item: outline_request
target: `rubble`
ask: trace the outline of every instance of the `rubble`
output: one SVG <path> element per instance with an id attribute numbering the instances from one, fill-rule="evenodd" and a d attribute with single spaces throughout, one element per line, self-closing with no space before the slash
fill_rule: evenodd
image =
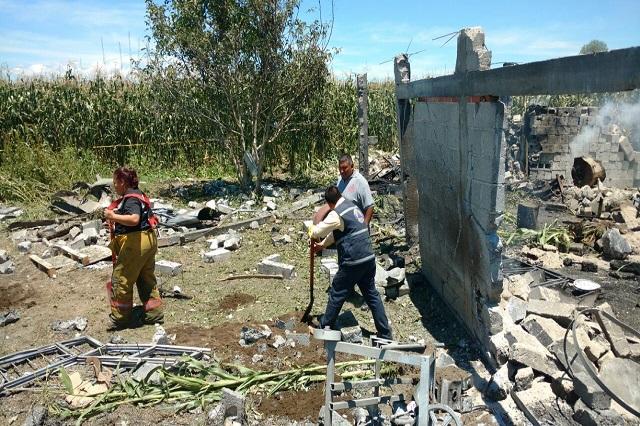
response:
<path id="1" fill-rule="evenodd" d="M 264 338 L 268 338 L 271 334 L 263 330 L 258 330 L 254 328 L 243 326 L 240 335 L 240 345 L 242 346 L 251 345 L 259 340 Z"/>
<path id="2" fill-rule="evenodd" d="M 280 255 L 275 254 L 265 258 L 258 264 L 257 269 L 260 274 L 271 275 L 280 275 L 287 279 L 291 279 L 295 277 L 295 267 L 291 265 L 280 262 Z"/>
<path id="3" fill-rule="evenodd" d="M 205 252 L 202 256 L 205 262 L 210 263 L 221 262 L 230 259 L 232 252 L 224 248 L 218 248 L 209 252 Z"/>
<path id="4" fill-rule="evenodd" d="M 515 375 L 514 382 L 515 380 L 515 389 L 519 391 L 528 389 L 531 385 L 534 378 L 534 370 L 530 367 L 526 367 L 518 369 Z"/>
<path id="5" fill-rule="evenodd" d="M 18 311 L 14 309 L 10 309 L 10 310 L 0 313 L 0 327 L 3 327 L 9 324 L 17 322 L 20 318 L 20 315 Z"/>
<path id="6" fill-rule="evenodd" d="M 167 334 L 166 330 L 159 324 L 154 324 L 155 331 L 152 337 L 152 344 L 168 345 L 172 345 L 176 338 L 175 334 L 171 335 Z"/>
<path id="7" fill-rule="evenodd" d="M 341 328 L 342 341 L 350 343 L 362 343 L 363 339 L 362 331 L 359 325 L 349 327 L 345 327 Z"/>
<path id="8" fill-rule="evenodd" d="M 29 241 L 23 241 L 19 243 L 18 242 L 17 247 L 18 251 L 22 253 L 28 253 L 31 251 L 32 243 Z"/>
<path id="9" fill-rule="evenodd" d="M 157 260 L 155 263 L 155 273 L 166 274 L 171 276 L 175 276 L 182 273 L 182 265 L 181 263 L 164 260 Z"/>
<path id="10" fill-rule="evenodd" d="M 617 228 L 611 228 L 606 231 L 598 242 L 599 245 L 606 256 L 611 259 L 617 259 L 621 260 L 626 258 L 630 254 L 632 253 L 632 249 L 630 245 L 620 233 Z"/>
<path id="11" fill-rule="evenodd" d="M 10 274 L 14 272 L 15 272 L 15 266 L 14 262 L 8 260 L 0 264 L 0 274 Z"/>
<path id="12" fill-rule="evenodd" d="M 88 321 L 86 318 L 77 316 L 73 319 L 64 321 L 58 320 L 54 321 L 51 325 L 51 329 L 55 331 L 63 332 L 78 331 L 84 331 L 88 325 Z"/>
<path id="13" fill-rule="evenodd" d="M 0 264 L 3 263 L 7 262 L 10 258 L 6 250 L 0 250 Z"/>

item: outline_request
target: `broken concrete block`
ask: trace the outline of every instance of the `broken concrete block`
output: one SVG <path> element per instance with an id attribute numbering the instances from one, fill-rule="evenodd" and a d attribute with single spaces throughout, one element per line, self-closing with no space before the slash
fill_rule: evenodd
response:
<path id="1" fill-rule="evenodd" d="M 29 253 L 32 247 L 32 243 L 29 241 L 23 241 L 19 243 L 18 242 L 17 247 L 18 251 L 22 253 Z"/>
<path id="2" fill-rule="evenodd" d="M 547 347 L 556 342 L 563 340 L 566 332 L 566 330 L 556 323 L 553 319 L 541 317 L 536 315 L 528 315 L 525 319 L 522 325 L 528 333 L 536 338 L 543 346 Z"/>
<path id="3" fill-rule="evenodd" d="M 598 375 L 601 379 L 614 393 L 620 397 L 627 403 L 634 407 L 640 407 L 640 389 L 638 385 L 640 382 L 640 364 L 628 359 L 622 358 L 610 358 L 601 363 L 600 371 Z"/>
<path id="4" fill-rule="evenodd" d="M 304 346 L 306 347 L 310 345 L 310 335 L 307 333 L 291 333 L 287 334 L 287 340 L 294 342 L 297 345 Z"/>
<path id="5" fill-rule="evenodd" d="M 9 256 L 6 250 L 0 250 L 0 263 L 3 263 L 8 261 L 9 260 Z"/>
<path id="6" fill-rule="evenodd" d="M 573 411 L 569 405 L 564 401 L 556 397 L 552 390 L 550 383 L 542 381 L 534 381 L 529 389 L 512 393 L 515 402 L 520 409 L 530 421 L 534 419 L 540 424 L 557 425 L 562 425 L 571 424 L 566 420 L 571 418 Z"/>
<path id="7" fill-rule="evenodd" d="M 69 230 L 68 234 L 71 239 L 75 239 L 78 235 L 82 233 L 82 229 L 76 225 Z"/>
<path id="8" fill-rule="evenodd" d="M 598 385 L 587 372 L 585 367 L 582 363 L 578 354 L 578 350 L 572 342 L 557 342 L 552 345 L 550 349 L 557 359 L 567 370 L 570 366 L 573 373 L 573 380 L 574 392 L 590 407 L 594 409 L 609 409 L 611 402 L 611 397 L 604 391 Z M 591 368 L 595 370 L 595 366 L 591 364 Z M 587 358 L 586 362 L 591 363 Z"/>
<path id="9" fill-rule="evenodd" d="M 529 300 L 527 307 L 527 313 L 533 314 L 547 318 L 551 318 L 564 327 L 568 327 L 571 322 L 573 312 L 577 306 L 565 303 L 535 300 Z"/>
<path id="10" fill-rule="evenodd" d="M 245 326 L 243 326 L 240 333 L 240 340 L 239 342 L 241 346 L 245 346 L 250 345 L 259 340 L 265 338 L 267 338 L 267 334 L 260 330 Z"/>
<path id="11" fill-rule="evenodd" d="M 75 330 L 80 331 L 84 331 L 88 324 L 88 320 L 83 317 L 77 317 L 73 319 L 65 321 L 57 320 L 51 323 L 51 329 L 55 331 L 66 332 L 74 331 Z"/>
<path id="12" fill-rule="evenodd" d="M 169 275 L 174 276 L 179 275 L 182 271 L 182 264 L 175 262 L 164 260 L 159 260 L 155 262 L 155 272 Z"/>
<path id="13" fill-rule="evenodd" d="M 279 335 L 276 335 L 273 342 L 272 341 L 271 346 L 277 349 L 285 345 L 286 345 L 287 341 L 286 340 L 283 336 Z"/>
<path id="14" fill-rule="evenodd" d="M 525 390 L 529 388 L 534 378 L 534 370 L 530 367 L 526 367 L 517 370 L 515 377 L 515 388 L 520 391 L 521 390 Z"/>
<path id="15" fill-rule="evenodd" d="M 625 259 L 628 255 L 632 253 L 632 248 L 626 239 L 622 236 L 617 228 L 611 228 L 605 232 L 600 240 L 598 240 L 599 245 L 606 256 L 611 259 Z"/>
<path id="16" fill-rule="evenodd" d="M 223 388 L 220 403 L 208 413 L 207 425 L 216 426 L 221 426 L 229 424 L 246 424 L 245 413 L 245 397 L 241 394 L 227 388 Z"/>
<path id="17" fill-rule="evenodd" d="M 489 341 L 489 349 L 491 353 L 496 361 L 498 365 L 502 365 L 508 361 L 510 346 L 509 348 L 509 343 L 505 337 L 505 332 L 503 331 L 494 335 L 490 336 Z"/>
<path id="18" fill-rule="evenodd" d="M 95 229 L 95 231 L 99 233 L 102 228 L 103 230 L 102 222 L 99 218 L 95 220 L 89 221 L 82 224 L 82 230 L 83 232 L 91 228 Z"/>
<path id="19" fill-rule="evenodd" d="M 144 382 L 153 384 L 158 385 L 161 383 L 161 378 L 159 372 L 162 366 L 156 363 L 144 362 L 132 373 L 131 377 L 139 382 Z"/>
<path id="20" fill-rule="evenodd" d="M 7 261 L 0 264 L 0 274 L 10 274 L 14 272 L 15 272 L 15 265 L 13 261 L 7 260 Z"/>
<path id="21" fill-rule="evenodd" d="M 511 276 L 507 278 L 508 282 L 507 287 L 510 293 L 514 296 L 516 296 L 523 300 L 527 301 L 529 296 L 530 290 L 530 286 L 534 281 L 534 277 L 529 273 L 521 275 Z"/>
<path id="22" fill-rule="evenodd" d="M 223 248 L 232 251 L 236 250 L 240 248 L 240 238 L 236 236 L 232 237 L 231 237 L 225 241 L 224 240 Z"/>
<path id="23" fill-rule="evenodd" d="M 292 279 L 295 275 L 295 266 L 271 260 L 267 257 L 260 262 L 257 269 L 260 274 L 273 275 L 282 275 L 286 279 Z"/>
<path id="24" fill-rule="evenodd" d="M 481 309 L 481 317 L 488 331 L 491 335 L 499 333 L 503 328 L 503 317 L 505 313 L 504 309 L 499 306 L 491 306 L 484 304 Z"/>
<path id="25" fill-rule="evenodd" d="M 81 235 L 82 235 L 86 245 L 90 245 L 96 243 L 99 236 L 99 231 L 92 227 L 88 227 L 88 228 L 83 230 Z"/>
<path id="26" fill-rule="evenodd" d="M 601 344 L 596 341 L 592 341 L 583 349 L 588 358 L 594 363 L 598 361 L 608 350 L 605 346 Z"/>
<path id="27" fill-rule="evenodd" d="M 574 389 L 573 379 L 565 373 L 561 376 L 552 380 L 552 384 L 551 382 L 553 392 L 560 398 L 566 401 L 570 404 L 573 404 L 578 398 L 577 394 L 575 394 Z"/>
<path id="28" fill-rule="evenodd" d="M 527 311 L 527 302 L 526 302 L 518 297 L 514 296 L 510 297 L 506 307 L 506 310 L 509 315 L 514 323 L 518 323 L 524 319 L 526 315 Z"/>
<path id="29" fill-rule="evenodd" d="M 203 258 L 206 263 L 212 263 L 225 261 L 230 259 L 232 252 L 223 248 L 220 248 L 207 252 L 203 254 Z"/>
<path id="30" fill-rule="evenodd" d="M 578 423 L 583 426 L 619 425 L 625 424 L 624 420 L 616 413 L 611 410 L 600 410 L 596 411 L 589 408 L 582 400 L 578 399 L 574 406 L 574 413 L 572 417 Z"/>
<path id="31" fill-rule="evenodd" d="M 273 254 L 268 256 L 263 260 L 268 260 L 276 262 L 281 262 L 282 259 L 280 254 L 276 253 L 277 254 Z"/>
<path id="32" fill-rule="evenodd" d="M 628 357 L 630 354 L 630 347 L 623 330 L 621 327 L 604 317 L 604 315 L 597 315 L 596 317 L 603 333 L 611 345 L 611 348 L 614 354 L 619 357 Z M 613 316 L 613 311 L 608 303 L 604 303 L 598 306 L 599 308 Z"/>
<path id="33" fill-rule="evenodd" d="M 341 329 L 342 341 L 349 343 L 362 343 L 363 339 L 362 331 L 360 326 L 354 326 L 352 327 L 344 327 Z"/>
<path id="34" fill-rule="evenodd" d="M 491 379 L 485 392 L 485 395 L 495 401 L 504 400 L 511 390 L 513 385 L 509 379 L 508 374 L 508 366 L 509 365 L 505 364 L 498 369 L 493 375 Z"/>
<path id="35" fill-rule="evenodd" d="M 559 377 L 562 373 L 552 358 L 547 355 L 548 351 L 543 352 L 532 348 L 522 343 L 517 343 L 512 346 L 509 359 L 518 362 L 552 378 Z"/>

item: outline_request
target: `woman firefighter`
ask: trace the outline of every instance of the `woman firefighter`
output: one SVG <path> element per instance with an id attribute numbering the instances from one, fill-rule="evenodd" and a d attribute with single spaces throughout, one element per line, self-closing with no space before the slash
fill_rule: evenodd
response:
<path id="1" fill-rule="evenodd" d="M 138 324 L 132 324 L 133 298 L 133 286 L 137 286 L 138 294 L 143 304 L 144 315 L 141 320 L 147 324 L 163 322 L 162 303 L 154 274 L 157 239 L 155 228 L 157 224 L 157 218 L 153 215 L 148 197 L 138 189 L 138 178 L 135 169 L 120 167 L 113 172 L 113 185 L 119 198 L 104 210 L 104 217 L 108 221 L 112 237 L 110 247 L 112 251 L 114 266 L 111 280 L 107 285 L 111 308 L 111 329 L 119 329 Z"/>

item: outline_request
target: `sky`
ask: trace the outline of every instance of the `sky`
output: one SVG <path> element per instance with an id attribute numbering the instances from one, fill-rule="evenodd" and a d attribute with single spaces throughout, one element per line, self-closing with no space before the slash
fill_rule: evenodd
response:
<path id="1" fill-rule="evenodd" d="M 301 0 L 301 15 L 307 19 L 319 19 L 328 24 L 333 23 L 329 46 L 337 50 L 330 67 L 338 79 L 366 72 L 370 81 L 393 78 L 393 57 L 400 52 L 416 53 L 410 57 L 413 78 L 450 74 L 455 67 L 456 38 L 443 45 L 449 37 L 432 40 L 465 27 L 480 26 L 486 31 L 485 43 L 492 52 L 493 66 L 501 66 L 500 62 L 530 62 L 577 54 L 581 46 L 593 39 L 604 40 L 611 50 L 640 45 L 640 0 L 491 1 L 369 0 Z M 54 75 L 63 73 L 70 65 L 76 74 L 90 76 L 99 71 L 104 74 L 128 73 L 132 59 L 140 59 L 147 44 L 145 5 L 143 0 L 0 0 L 0 70 L 13 76 Z"/>

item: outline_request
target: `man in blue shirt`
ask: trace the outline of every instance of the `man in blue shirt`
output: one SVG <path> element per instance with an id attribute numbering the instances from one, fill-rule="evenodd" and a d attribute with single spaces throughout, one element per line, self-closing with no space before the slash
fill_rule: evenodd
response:
<path id="1" fill-rule="evenodd" d="M 369 187 L 368 182 L 365 177 L 360 174 L 359 171 L 355 170 L 353 161 L 350 155 L 344 153 L 339 160 L 339 167 L 340 177 L 337 182 L 337 187 L 344 198 L 354 203 L 364 215 L 364 222 L 368 227 L 374 212 L 374 200 Z M 312 218 L 315 225 L 324 219 L 330 210 L 329 206 L 325 203 Z"/>

